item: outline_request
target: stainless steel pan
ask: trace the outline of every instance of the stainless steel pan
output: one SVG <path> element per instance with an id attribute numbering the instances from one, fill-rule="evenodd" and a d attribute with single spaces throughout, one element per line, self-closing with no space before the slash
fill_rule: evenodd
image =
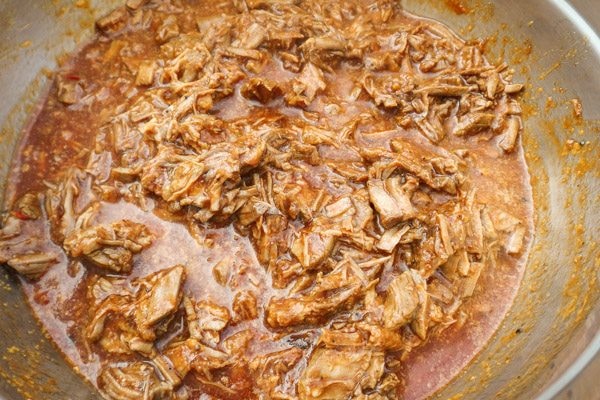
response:
<path id="1" fill-rule="evenodd" d="M 600 42 L 593 26 L 600 28 L 600 9 L 596 0 L 506 0 L 484 1 L 404 0 L 404 5 L 408 10 L 444 21 L 467 37 L 491 37 L 488 43 L 493 55 L 505 57 L 515 67 L 518 78 L 528 82 L 526 100 L 527 120 L 524 142 L 534 189 L 536 217 L 536 235 L 525 276 L 513 308 L 491 341 L 458 378 L 435 396 L 443 399 L 540 398 L 600 399 L 600 306 L 598 284 L 600 269 Z M 116 5 L 120 1 L 24 0 L 2 0 L 0 7 L 0 201 L 5 181 L 10 177 L 9 163 L 19 137 L 47 83 L 43 68 L 55 68 L 57 56 L 73 49 L 92 34 L 94 18 Z M 16 278 L 5 269 L 0 269 L 0 399 L 95 399 L 99 396 L 75 374 L 43 335 L 23 299 Z M 574 119 L 570 100 L 576 98 L 583 104 L 583 120 Z M 457 15 L 446 3 L 465 3 L 473 12 Z M 585 144 L 577 151 L 574 142 Z"/>

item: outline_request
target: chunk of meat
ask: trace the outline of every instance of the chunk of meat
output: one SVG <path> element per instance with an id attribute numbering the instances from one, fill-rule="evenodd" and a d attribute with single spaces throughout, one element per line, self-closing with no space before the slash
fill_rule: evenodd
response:
<path id="1" fill-rule="evenodd" d="M 111 353 L 129 353 L 143 349 L 142 353 L 150 346 L 151 353 L 152 342 L 162 333 L 162 329 L 179 306 L 182 295 L 182 288 L 185 277 L 185 270 L 183 266 L 176 266 L 153 273 L 133 283 L 137 291 L 133 293 L 126 289 L 109 295 L 93 306 L 91 312 L 93 316 L 86 329 L 86 338 L 91 342 L 99 342 L 104 349 Z"/>
<path id="2" fill-rule="evenodd" d="M 139 295 L 137 296 L 134 313 L 134 319 L 142 337 L 147 340 L 153 340 L 155 337 L 154 329 L 158 323 L 176 311 L 181 301 L 183 283 L 186 276 L 185 269 L 181 264 L 168 269 L 160 271 L 145 278 L 139 282 Z"/>
<path id="3" fill-rule="evenodd" d="M 241 93 L 245 98 L 258 101 L 264 104 L 281 96 L 283 92 L 279 85 L 273 81 L 263 78 L 252 78 L 243 84 L 240 90 Z"/>
<path id="4" fill-rule="evenodd" d="M 258 378 L 256 383 L 263 392 L 274 397 L 276 396 L 275 389 L 282 381 L 284 375 L 298 363 L 304 354 L 299 348 L 293 347 L 279 351 L 260 355 L 257 355 L 249 364 L 250 368 Z"/>
<path id="5" fill-rule="evenodd" d="M 5 261 L 7 264 L 19 273 L 31 279 L 36 279 L 43 275 L 51 266 L 57 263 L 59 258 L 58 255 L 51 252 L 46 252 L 44 253 L 38 253 L 22 254 L 11 258 Z M 0 254 L 0 262 L 2 257 Z"/>
<path id="6" fill-rule="evenodd" d="M 371 202 L 374 206 L 378 213 L 382 224 L 386 228 L 390 228 L 399 223 L 416 217 L 416 210 L 412 204 L 410 198 L 410 194 L 402 186 L 400 182 L 400 177 L 397 176 L 384 181 L 379 179 L 370 179 L 367 184 L 368 189 Z"/>
<path id="7" fill-rule="evenodd" d="M 517 255 L 521 253 L 524 245 L 525 230 L 523 226 L 518 226 L 514 231 L 509 237 L 506 244 L 506 249 L 507 253 L 513 255 Z"/>
<path id="8" fill-rule="evenodd" d="M 428 294 L 425 296 L 423 296 L 423 301 L 419 305 L 415 312 L 414 318 L 411 322 L 411 328 L 417 335 L 421 340 L 425 341 L 427 338 L 428 329 L 431 322 L 432 315 L 435 311 L 431 302 Z"/>
<path id="9" fill-rule="evenodd" d="M 108 366 L 102 369 L 98 378 L 98 382 L 100 389 L 104 395 L 113 400 L 147 400 L 174 399 L 173 394 L 174 389 L 173 385 L 161 379 L 158 371 L 152 366 L 143 362 L 133 362 L 123 366 L 117 364 Z"/>
<path id="10" fill-rule="evenodd" d="M 266 151 L 266 144 L 263 140 L 254 138 L 253 136 L 243 136 L 238 139 L 236 143 L 242 150 L 239 157 L 243 173 L 248 173 L 260 164 Z"/>
<path id="11" fill-rule="evenodd" d="M 231 274 L 232 261 L 230 257 L 226 257 L 215 264 L 212 271 L 214 279 L 218 284 L 222 286 L 226 286 Z"/>
<path id="12" fill-rule="evenodd" d="M 324 261 L 328 258 L 332 251 L 336 242 L 336 235 L 328 232 L 320 226 L 313 224 L 308 229 L 301 231 L 298 237 L 294 239 L 291 248 L 291 252 L 300 262 L 305 269 L 315 269 Z M 320 228 L 325 232 L 319 232 Z"/>
<path id="13" fill-rule="evenodd" d="M 314 286 L 305 293 L 296 296 L 284 298 L 272 298 L 267 305 L 266 314 L 266 320 L 270 327 L 277 328 L 295 326 L 301 324 L 315 324 L 321 322 L 337 311 L 345 309 L 359 300 L 364 294 L 368 280 L 360 268 L 352 268 L 351 263 L 343 260 L 333 271 L 326 275 L 318 277 Z"/>
<path id="14" fill-rule="evenodd" d="M 430 96 L 455 97 L 460 97 L 468 92 L 472 89 L 468 86 L 460 85 L 455 85 L 441 82 L 439 83 L 435 83 L 431 85 L 425 86 L 414 91 L 417 93 L 424 93 Z"/>
<path id="15" fill-rule="evenodd" d="M 499 141 L 499 145 L 504 151 L 508 153 L 513 151 L 516 145 L 517 140 L 519 132 L 521 128 L 521 119 L 518 117 L 512 117 L 507 120 L 507 124 L 506 128 Z"/>
<path id="16" fill-rule="evenodd" d="M 322 36 L 312 37 L 306 40 L 301 46 L 303 50 L 307 53 L 311 53 L 317 51 L 338 51 L 343 52 L 346 48 L 346 42 L 340 37 L 336 37 L 333 35 L 324 35 Z"/>
<path id="17" fill-rule="evenodd" d="M 407 349 L 406 340 L 398 330 L 386 328 L 377 323 L 367 323 L 364 322 L 356 324 L 357 331 L 367 336 L 367 341 L 363 344 L 374 349 L 390 351 L 399 351 Z"/>
<path id="18" fill-rule="evenodd" d="M 223 331 L 231 319 L 230 313 L 227 308 L 218 305 L 212 302 L 205 300 L 194 303 L 195 302 L 186 296 L 183 301 L 186 312 L 190 336 L 214 348 L 219 344 L 221 332 Z"/>
<path id="19" fill-rule="evenodd" d="M 255 294 L 247 290 L 237 292 L 233 300 L 232 309 L 235 314 L 236 321 L 240 321 L 256 319 L 258 316 L 258 312 L 257 299 Z"/>
<path id="20" fill-rule="evenodd" d="M 228 354 L 221 351 L 204 345 L 194 338 L 190 338 L 185 340 L 170 344 L 163 352 L 163 356 L 173 368 L 179 380 L 183 380 L 189 372 L 193 370 L 201 374 L 226 367 L 232 364 L 232 360 Z"/>
<path id="21" fill-rule="evenodd" d="M 33 193 L 26 193 L 16 202 L 14 208 L 13 215 L 22 220 L 35 220 L 39 219 L 42 215 L 39 196 Z"/>
<path id="22" fill-rule="evenodd" d="M 335 349 L 346 348 L 355 348 L 370 349 L 378 351 L 399 351 L 406 348 L 405 340 L 399 331 L 386 328 L 381 325 L 373 319 L 369 322 L 363 321 L 355 323 L 351 323 L 337 329 L 323 329 L 319 338 L 318 346 Z M 366 319 L 371 319 L 372 315 L 368 315 Z M 373 292 L 376 296 L 374 289 Z"/>
<path id="23" fill-rule="evenodd" d="M 490 211 L 490 219 L 495 229 L 501 232 L 505 233 L 509 233 L 515 230 L 515 229 L 520 223 L 519 219 L 512 215 L 502 210 L 493 208 Z"/>
<path id="24" fill-rule="evenodd" d="M 325 207 L 324 212 L 327 217 L 333 219 L 347 213 L 350 210 L 354 208 L 354 206 L 350 197 L 342 197 L 342 198 L 331 204 Z"/>
<path id="25" fill-rule="evenodd" d="M 322 70 L 309 61 L 303 68 L 298 78 L 293 81 L 292 84 L 291 91 L 285 94 L 285 100 L 290 105 L 300 107 L 306 107 L 312 103 L 318 93 L 327 87 Z"/>
<path id="26" fill-rule="evenodd" d="M 204 165 L 197 157 L 190 157 L 180 156 L 174 152 L 171 148 L 159 148 L 158 156 L 145 166 L 142 172 L 141 179 L 142 185 L 147 189 L 157 194 L 162 196 L 165 201 L 171 202 L 179 199 L 187 194 L 206 170 Z"/>
<path id="27" fill-rule="evenodd" d="M 45 191 L 44 207 L 51 229 L 52 239 L 57 243 L 63 243 L 66 236 L 75 228 L 79 215 L 90 208 L 98 200 L 92 190 L 92 185 L 93 177 L 86 172 L 78 168 L 72 167 L 67 170 L 61 177 L 60 183 L 56 185 L 50 185 L 49 189 Z"/>
<path id="28" fill-rule="evenodd" d="M 486 239 L 492 242 L 496 240 L 498 236 L 496 229 L 492 221 L 488 207 L 483 207 L 481 211 L 481 218 L 484 235 Z"/>
<path id="29" fill-rule="evenodd" d="M 280 254 L 280 250 L 287 250 L 287 245 L 288 241 L 286 233 L 288 228 L 286 218 L 279 214 L 266 214 L 263 218 L 259 218 L 258 222 L 260 223 L 253 232 L 254 237 L 256 241 L 257 257 L 260 262 L 268 265 L 272 260 L 276 260 Z"/>
<path id="30" fill-rule="evenodd" d="M 388 109 L 397 108 L 404 101 L 408 100 L 408 94 L 412 92 L 415 87 L 414 77 L 409 74 L 395 74 L 392 76 L 387 74 L 379 77 L 369 74 L 365 74 L 361 80 L 362 87 L 369 95 L 376 105 Z"/>
<path id="31" fill-rule="evenodd" d="M 230 143 L 220 143 L 211 146 L 199 156 L 183 155 L 173 147 L 160 146 L 158 156 L 144 166 L 141 177 L 141 183 L 148 190 L 160 196 L 166 201 L 172 203 L 174 207 L 193 206 L 200 208 L 193 217 L 203 222 L 207 222 L 220 211 L 227 216 L 238 210 L 244 203 L 235 202 L 231 196 L 236 194 L 235 187 L 240 181 L 240 173 L 239 150 Z M 234 190 L 231 194 L 229 189 Z"/>
<path id="32" fill-rule="evenodd" d="M 477 282 L 479 279 L 484 266 L 484 264 L 480 262 L 472 262 L 469 267 L 469 272 L 465 278 L 460 280 L 459 292 L 462 298 L 466 298 L 472 296 L 475 290 Z"/>
<path id="33" fill-rule="evenodd" d="M 485 113 L 472 113 L 466 115 L 459 120 L 454 129 L 453 132 L 454 135 L 459 136 L 471 135 L 476 133 L 484 129 L 491 127 L 492 123 L 495 118 L 495 114 Z"/>
<path id="34" fill-rule="evenodd" d="M 437 115 L 433 114 L 430 112 L 426 118 L 420 119 L 415 120 L 415 124 L 419 129 L 422 134 L 431 142 L 435 144 L 438 143 L 445 137 L 446 133 L 441 121 L 442 119 Z"/>
<path id="35" fill-rule="evenodd" d="M 152 244 L 153 236 L 145 225 L 127 220 L 121 220 L 108 224 L 98 225 L 83 229 L 72 231 L 66 238 L 63 245 L 65 249 L 71 257 L 84 257 L 98 266 L 116 272 L 129 273 L 133 265 L 133 256 Z"/>
<path id="36" fill-rule="evenodd" d="M 524 85 L 519 83 L 508 83 L 510 84 L 506 84 L 504 89 L 504 93 L 511 94 L 518 93 L 524 89 Z"/>
<path id="37" fill-rule="evenodd" d="M 377 248 L 387 253 L 391 253 L 401 241 L 403 236 L 410 230 L 410 225 L 399 225 L 395 227 L 387 230 L 386 230 L 381 237 L 377 244 Z"/>
<path id="38" fill-rule="evenodd" d="M 187 83 L 197 81 L 202 75 L 202 69 L 209 64 L 212 56 L 206 47 L 202 42 L 198 42 L 192 47 L 182 48 L 180 52 L 176 53 L 176 57 L 168 61 L 167 71 L 177 75 L 180 81 Z M 200 105 L 200 99 L 205 98 L 209 96 L 212 101 L 213 90 L 206 90 L 184 99 L 191 102 L 196 98 L 196 104 Z M 171 25 L 166 27 L 173 31 L 169 35 L 174 34 L 177 30 L 176 25 Z M 166 46 L 170 43 L 177 42 L 177 34 L 174 39 L 171 39 Z M 181 36 L 186 37 L 185 34 Z"/>
<path id="39" fill-rule="evenodd" d="M 283 181 L 279 181 L 272 186 L 274 205 L 289 217 L 294 219 L 299 216 L 306 221 L 309 221 L 316 216 L 316 212 L 320 209 L 323 198 L 323 190 L 316 188 L 307 180 L 305 176 L 289 176 Z"/>
<path id="40" fill-rule="evenodd" d="M 365 229 L 369 224 L 373 222 L 373 210 L 370 204 L 370 199 L 368 191 L 369 190 L 361 189 L 353 192 L 351 199 L 354 207 L 356 211 L 353 216 L 352 222 L 354 230 L 360 231 Z"/>
<path id="41" fill-rule="evenodd" d="M 154 61 L 143 61 L 140 65 L 137 72 L 135 84 L 140 86 L 151 85 L 154 80 L 154 74 L 156 69 L 156 65 Z"/>
<path id="42" fill-rule="evenodd" d="M 107 15 L 101 18 L 96 21 L 96 26 L 99 31 L 105 34 L 112 34 L 116 32 L 124 27 L 127 20 L 127 11 L 125 7 L 119 7 L 114 10 Z"/>
<path id="43" fill-rule="evenodd" d="M 23 220 L 14 216 L 8 216 L 2 223 L 2 228 L 0 228 L 0 240 L 5 241 L 9 239 L 13 238 L 19 235 L 22 231 L 22 222 Z"/>
<path id="44" fill-rule="evenodd" d="M 71 105 L 77 103 L 82 96 L 83 98 L 83 90 L 79 82 L 71 81 L 63 78 L 59 78 L 57 82 L 57 94 L 58 100 L 62 103 L 66 105 Z"/>
<path id="45" fill-rule="evenodd" d="M 0 264 L 6 264 L 22 275 L 32 280 L 36 280 L 46 273 L 50 268 L 61 260 L 60 251 L 50 244 L 50 239 L 42 225 L 43 221 L 38 221 L 31 217 L 35 216 L 34 211 L 29 211 L 22 209 L 26 206 L 21 199 L 17 203 L 14 210 L 4 218 L 2 227 L 0 229 Z"/>
<path id="46" fill-rule="evenodd" d="M 451 279 L 454 279 L 458 275 L 467 276 L 470 270 L 470 263 L 467 251 L 465 249 L 461 249 L 451 256 L 449 258 L 442 268 L 443 272 L 447 276 Z"/>
<path id="47" fill-rule="evenodd" d="M 433 189 L 443 190 L 451 194 L 456 194 L 458 188 L 461 184 L 464 178 L 458 171 L 458 162 L 456 158 L 446 151 L 432 150 L 427 146 L 420 146 L 412 141 L 396 139 L 391 142 L 392 149 L 396 152 L 397 156 L 395 160 L 403 169 L 413 174 Z"/>
<path id="48" fill-rule="evenodd" d="M 180 29 L 178 25 L 176 17 L 174 15 L 170 15 L 163 20 L 161 25 L 158 29 L 156 39 L 158 42 L 163 43 L 169 40 L 178 36 L 180 32 Z"/>
<path id="49" fill-rule="evenodd" d="M 223 348 L 229 355 L 234 356 L 242 357 L 245 352 L 253 339 L 257 335 L 253 329 L 245 329 L 240 331 L 239 331 L 228 337 L 223 341 Z"/>
<path id="50" fill-rule="evenodd" d="M 399 328 L 410 321 L 419 307 L 427 300 L 427 286 L 425 281 L 418 273 L 413 270 L 409 270 L 396 277 L 388 286 L 384 309 L 384 324 L 386 328 L 395 329 Z"/>
<path id="51" fill-rule="evenodd" d="M 298 392 L 300 399 L 339 399 L 352 398 L 355 393 L 365 394 L 377 387 L 378 382 L 382 379 L 385 369 L 384 353 L 361 348 L 335 349 L 320 348 L 314 351 L 298 383 Z"/>
<path id="52" fill-rule="evenodd" d="M 127 0 L 126 3 L 126 5 L 129 9 L 136 10 L 143 6 L 149 0 Z"/>
<path id="53" fill-rule="evenodd" d="M 248 49 L 254 49 L 258 48 L 261 44 L 265 42 L 269 35 L 266 29 L 258 23 L 255 22 L 250 25 L 242 34 L 239 45 L 240 47 Z"/>
<path id="54" fill-rule="evenodd" d="M 243 226 L 247 226 L 252 224 L 259 220 L 263 215 L 268 214 L 276 214 L 280 211 L 269 203 L 255 198 L 250 198 L 240 209 L 237 215 L 239 223 Z"/>
<path id="55" fill-rule="evenodd" d="M 480 215 L 479 209 L 478 208 L 471 213 L 470 214 L 465 227 L 466 239 L 466 247 L 469 252 L 477 254 L 483 254 L 485 247 L 483 227 Z"/>

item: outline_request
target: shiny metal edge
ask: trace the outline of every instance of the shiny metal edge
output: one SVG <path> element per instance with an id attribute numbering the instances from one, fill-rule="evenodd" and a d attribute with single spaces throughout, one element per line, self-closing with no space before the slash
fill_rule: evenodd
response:
<path id="1" fill-rule="evenodd" d="M 592 378 L 598 378 L 592 370 L 591 381 L 585 381 L 590 378 L 584 374 L 589 370 L 598 369 L 600 364 L 600 329 L 586 348 L 571 366 L 556 380 L 549 386 L 538 396 L 538 400 L 551 400 L 560 397 L 577 399 L 570 390 L 574 386 L 579 385 L 585 387 L 589 385 L 596 385 L 597 393 L 597 399 L 600 399 L 600 382 L 594 382 Z M 548 0 L 579 28 L 580 32 L 588 41 L 589 48 L 600 57 L 600 13 L 594 0 L 589 1 L 583 0 Z M 582 11 L 592 11 L 589 15 L 587 19 L 582 16 Z"/>
<path id="2" fill-rule="evenodd" d="M 597 358 L 600 357 L 600 332 L 598 332 L 592 341 L 575 362 L 564 372 L 562 376 L 549 386 L 538 398 L 538 400 L 551 400 L 556 398 L 566 391 L 565 397 L 577 399 L 573 394 L 569 392 L 570 387 L 575 384 L 579 384 L 578 380 L 587 378 L 584 374 L 588 368 L 594 368 L 593 362 L 600 363 Z M 598 398 L 600 398 L 600 382 L 588 381 L 590 382 L 581 382 L 582 385 L 596 385 Z"/>

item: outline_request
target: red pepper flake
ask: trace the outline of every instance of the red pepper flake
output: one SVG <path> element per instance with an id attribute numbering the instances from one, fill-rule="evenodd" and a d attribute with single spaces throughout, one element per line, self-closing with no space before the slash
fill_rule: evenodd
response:
<path id="1" fill-rule="evenodd" d="M 75 74 L 68 74 L 64 76 L 66 77 L 65 78 L 69 80 L 78 81 L 81 79 L 80 76 L 79 76 Z"/>
<path id="2" fill-rule="evenodd" d="M 12 213 L 13 216 L 21 220 L 30 220 L 31 218 L 22 212 L 18 210 L 13 210 Z"/>
<path id="3" fill-rule="evenodd" d="M 44 291 L 36 291 L 34 295 L 34 300 L 37 304 L 44 305 L 48 305 L 50 301 L 47 290 L 42 290 Z"/>

